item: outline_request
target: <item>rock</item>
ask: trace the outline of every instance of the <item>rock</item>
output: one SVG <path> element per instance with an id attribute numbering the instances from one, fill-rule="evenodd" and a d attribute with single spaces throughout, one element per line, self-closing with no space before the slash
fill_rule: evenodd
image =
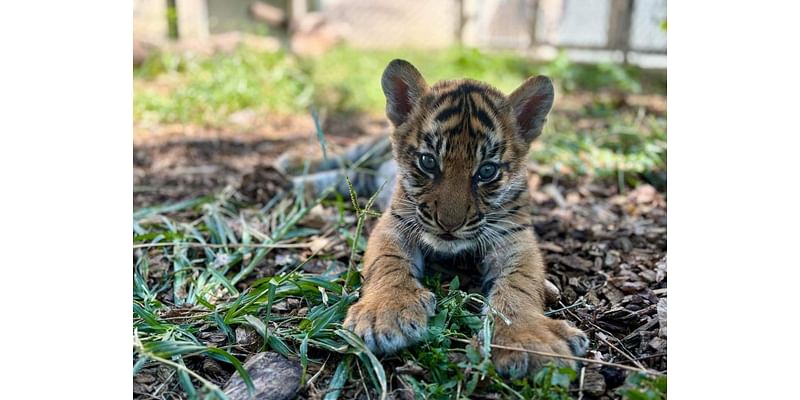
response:
<path id="1" fill-rule="evenodd" d="M 271 352 L 262 352 L 250 357 L 244 367 L 249 373 L 255 387 L 255 399 L 262 400 L 278 400 L 294 398 L 300 384 L 302 368 L 299 362 L 289 360 L 277 353 Z M 238 373 L 234 373 L 224 387 L 223 392 L 232 400 L 241 400 L 250 399 L 246 386 Z"/>

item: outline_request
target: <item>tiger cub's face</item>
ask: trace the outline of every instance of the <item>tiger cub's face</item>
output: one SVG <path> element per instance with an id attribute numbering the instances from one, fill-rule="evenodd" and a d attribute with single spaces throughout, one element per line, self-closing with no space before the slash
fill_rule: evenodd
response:
<path id="1" fill-rule="evenodd" d="M 387 99 L 387 115 L 395 127 L 392 137 L 394 155 L 398 165 L 398 176 L 403 193 L 395 196 L 391 211 L 399 221 L 399 229 L 416 237 L 436 251 L 450 253 L 472 248 L 483 248 L 500 242 L 509 234 L 524 228 L 522 204 L 527 200 L 527 172 L 525 160 L 531 141 L 540 134 L 547 115 L 553 103 L 553 87 L 549 79 L 543 76 L 528 79 L 508 97 L 486 83 L 469 80 L 441 81 L 429 87 L 419 72 L 407 61 L 394 60 L 387 67 L 382 78 L 382 87 Z"/>

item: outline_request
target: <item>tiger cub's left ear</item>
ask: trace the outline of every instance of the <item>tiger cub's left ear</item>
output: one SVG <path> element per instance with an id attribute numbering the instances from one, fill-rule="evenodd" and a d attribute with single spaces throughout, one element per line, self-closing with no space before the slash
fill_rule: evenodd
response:
<path id="1" fill-rule="evenodd" d="M 508 97 L 522 137 L 528 144 L 540 135 L 547 116 L 552 107 L 554 98 L 554 89 L 550 79 L 545 76 L 540 75 L 535 77 L 530 77 Z"/>

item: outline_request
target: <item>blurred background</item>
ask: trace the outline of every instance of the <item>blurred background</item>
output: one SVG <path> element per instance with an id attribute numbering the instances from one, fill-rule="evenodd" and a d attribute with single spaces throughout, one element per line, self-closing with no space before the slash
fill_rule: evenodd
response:
<path id="1" fill-rule="evenodd" d="M 384 99 L 378 82 L 383 68 L 392 58 L 404 58 L 418 66 L 428 81 L 461 77 L 484 80 L 509 93 L 528 75 L 545 74 L 554 79 L 558 88 L 555 110 L 543 136 L 531 152 L 533 167 L 558 176 L 600 178 L 620 190 L 646 182 L 663 191 L 666 187 L 666 0 L 439 0 L 435 1 L 333 0 L 135 0 L 134 5 L 134 203 L 138 206 L 190 197 L 225 187 L 258 165 L 268 164 L 280 153 L 316 135 L 312 109 L 317 113 L 322 128 L 333 146 L 343 146 L 360 137 L 384 132 L 388 125 L 383 115 Z"/>

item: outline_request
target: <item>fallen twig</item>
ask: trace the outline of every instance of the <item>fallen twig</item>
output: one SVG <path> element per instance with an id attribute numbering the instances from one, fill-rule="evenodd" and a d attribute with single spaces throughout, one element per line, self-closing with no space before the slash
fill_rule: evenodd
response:
<path id="1" fill-rule="evenodd" d="M 600 336 L 598 334 L 597 338 L 601 340 L 605 344 L 618 352 L 642 370 L 646 369 L 642 364 L 631 355 L 619 348 L 615 346 Z M 597 329 L 602 332 L 616 339 L 611 333 L 603 329 L 597 325 L 590 321 L 585 320 L 574 313 L 568 309 L 566 311 L 575 318 L 582 322 L 586 323 Z M 563 303 L 559 302 L 561 305 L 566 307 Z M 620 343 L 622 345 L 621 340 Z"/>
<path id="2" fill-rule="evenodd" d="M 660 376 L 665 374 L 661 372 L 642 368 L 635 367 L 609 362 L 574 356 L 539 351 L 493 344 L 491 344 L 491 348 L 496 348 L 514 351 L 518 351 L 545 356 L 556 358 L 566 359 L 614 367 L 631 371 L 644 373 L 652 375 L 656 375 Z M 471 341 L 457 338 L 449 338 L 452 340 L 464 343 L 471 344 Z"/>

